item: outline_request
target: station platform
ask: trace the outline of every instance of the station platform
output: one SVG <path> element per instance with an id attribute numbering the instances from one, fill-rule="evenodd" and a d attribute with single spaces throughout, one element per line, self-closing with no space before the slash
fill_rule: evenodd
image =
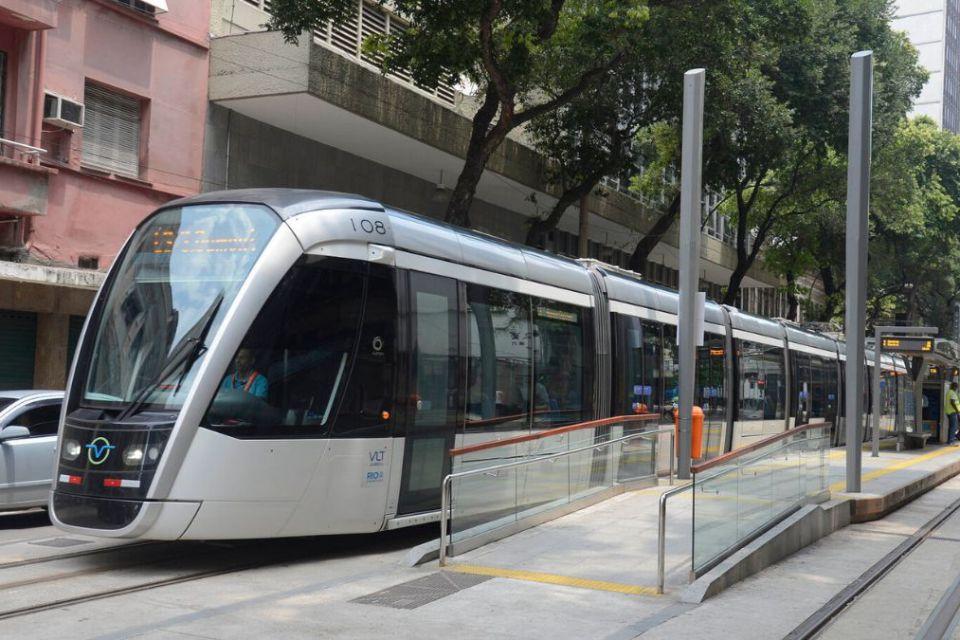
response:
<path id="1" fill-rule="evenodd" d="M 657 596 L 658 503 L 660 494 L 670 488 L 661 480 L 661 485 L 624 494 L 450 559 L 446 571 L 528 582 L 535 582 L 614 593 L 637 595 L 668 600 L 682 600 L 691 578 L 692 493 L 679 493 L 668 501 L 665 554 L 665 596 Z M 871 457 L 869 447 L 863 450 L 862 492 L 854 494 L 845 492 L 845 449 L 836 447 L 827 453 L 832 509 L 849 510 L 849 518 L 843 518 L 837 526 L 874 520 L 893 512 L 937 485 L 960 473 L 960 447 L 936 445 L 914 450 L 895 451 L 893 442 L 885 442 L 878 457 Z M 749 561 L 755 564 L 759 560 L 753 555 Z"/>

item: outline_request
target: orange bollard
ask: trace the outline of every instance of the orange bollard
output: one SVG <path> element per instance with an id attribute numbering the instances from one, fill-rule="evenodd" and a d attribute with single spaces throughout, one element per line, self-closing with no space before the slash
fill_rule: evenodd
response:
<path id="1" fill-rule="evenodd" d="M 704 413 L 701 407 L 694 405 L 692 411 L 691 456 L 692 460 L 702 458 Z M 675 442 L 676 452 L 679 456 L 679 445 L 680 441 L 679 430 L 679 414 L 678 410 L 674 410 Z"/>

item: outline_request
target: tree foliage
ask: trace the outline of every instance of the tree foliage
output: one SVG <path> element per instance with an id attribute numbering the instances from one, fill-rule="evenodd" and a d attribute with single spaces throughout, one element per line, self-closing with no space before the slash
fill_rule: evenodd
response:
<path id="1" fill-rule="evenodd" d="M 774 247 L 774 265 L 779 257 L 789 281 L 804 264 L 781 249 L 817 221 L 818 210 L 843 194 L 822 188 L 825 183 L 835 184 L 837 162 L 845 162 L 850 53 L 862 49 L 873 49 L 876 58 L 874 112 L 875 140 L 889 139 L 926 78 L 906 37 L 890 28 L 890 8 L 885 0 L 796 2 L 791 0 L 723 0 L 712 4 L 715 12 L 720 4 L 738 18 L 725 23 L 711 19 L 685 38 L 699 37 L 699 47 L 685 64 L 707 67 L 704 123 L 703 182 L 705 187 L 726 196 L 721 210 L 735 227 L 737 261 L 726 288 L 724 302 L 734 304 L 743 281 L 765 247 Z M 650 24 L 663 17 L 663 32 L 682 42 L 686 16 L 681 8 L 672 13 L 652 11 Z M 646 238 L 634 253 L 632 266 L 640 269 L 654 244 Z M 668 206 L 655 228 L 664 232 L 676 218 L 677 209 Z M 660 146 L 669 156 L 659 162 L 677 162 L 679 148 Z M 680 100 L 676 100 L 675 117 L 668 121 L 679 127 Z"/>
<path id="2" fill-rule="evenodd" d="M 870 322 L 897 320 L 913 324 L 930 323 L 945 329 L 950 323 L 955 302 L 960 301 L 960 137 L 938 128 L 934 122 L 923 117 L 901 121 L 892 134 L 874 147 L 871 178 L 868 313 Z M 827 160 L 820 189 L 810 196 L 818 205 L 808 214 L 790 221 L 790 225 L 778 233 L 778 243 L 764 257 L 770 267 L 780 272 L 796 264 L 816 274 L 826 295 L 822 301 L 814 301 L 811 291 L 806 305 L 809 317 L 839 323 L 844 310 L 845 264 L 844 250 L 846 205 L 844 196 L 846 159 L 836 154 Z"/>
<path id="3" fill-rule="evenodd" d="M 479 180 L 487 163 L 510 131 L 556 110 L 606 80 L 636 45 L 639 29 L 649 16 L 645 0 L 392 0 L 391 9 L 410 23 L 408 28 L 368 39 L 364 46 L 379 57 L 384 71 L 404 69 L 420 84 L 428 87 L 452 78 L 463 78 L 480 88 L 479 106 L 474 116 L 463 169 L 452 192 L 446 214 L 447 221 L 469 227 L 469 211 Z M 303 32 L 324 25 L 327 20 L 342 20 L 356 4 L 353 0 L 273 0 L 270 27 L 281 30 L 288 39 L 295 40 Z"/>

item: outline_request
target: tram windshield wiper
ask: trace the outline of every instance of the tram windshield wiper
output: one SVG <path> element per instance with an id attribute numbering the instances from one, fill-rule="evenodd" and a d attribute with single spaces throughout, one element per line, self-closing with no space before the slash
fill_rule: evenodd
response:
<path id="1" fill-rule="evenodd" d="M 220 292 L 213 302 L 199 319 L 187 332 L 172 351 L 166 363 L 154 381 L 143 388 L 120 414 L 116 420 L 121 421 L 133 414 L 145 404 L 148 397 L 182 366 L 182 372 L 177 382 L 176 389 L 178 391 L 193 362 L 206 350 L 205 338 L 224 299 L 224 293 Z"/>

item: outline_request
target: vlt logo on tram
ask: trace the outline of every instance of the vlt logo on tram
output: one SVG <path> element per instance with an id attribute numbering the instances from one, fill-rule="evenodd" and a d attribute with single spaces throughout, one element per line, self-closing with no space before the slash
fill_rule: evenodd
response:
<path id="1" fill-rule="evenodd" d="M 96 438 L 91 442 L 85 445 L 88 451 L 88 459 L 91 464 L 95 465 L 99 465 L 106 461 L 109 456 L 111 450 L 115 449 L 115 445 L 112 445 L 107 438 L 101 436 Z"/>

